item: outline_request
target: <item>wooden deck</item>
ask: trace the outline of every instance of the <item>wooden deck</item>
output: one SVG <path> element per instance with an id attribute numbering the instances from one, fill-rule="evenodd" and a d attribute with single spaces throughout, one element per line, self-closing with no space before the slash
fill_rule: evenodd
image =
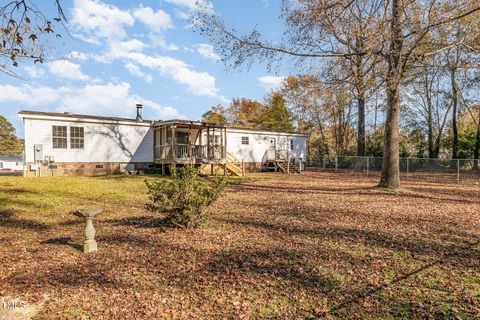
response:
<path id="1" fill-rule="evenodd" d="M 202 122 L 179 120 L 173 120 L 171 121 L 160 121 L 155 124 L 154 129 L 154 162 L 158 164 L 219 164 L 226 163 L 226 148 L 227 144 L 226 127 Z"/>

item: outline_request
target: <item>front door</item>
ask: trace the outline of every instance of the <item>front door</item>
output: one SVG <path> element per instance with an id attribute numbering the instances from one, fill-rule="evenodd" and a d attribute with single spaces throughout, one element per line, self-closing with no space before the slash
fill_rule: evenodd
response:
<path id="1" fill-rule="evenodd" d="M 275 161 L 276 159 L 276 139 L 274 138 L 269 138 L 268 144 L 267 155 L 267 161 Z"/>

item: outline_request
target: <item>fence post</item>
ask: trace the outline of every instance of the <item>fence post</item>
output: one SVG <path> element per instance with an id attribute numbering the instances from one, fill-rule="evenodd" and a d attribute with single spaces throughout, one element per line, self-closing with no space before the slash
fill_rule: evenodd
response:
<path id="1" fill-rule="evenodd" d="M 366 170 L 368 176 L 369 173 L 369 158 L 367 155 L 366 160 Z"/>
<path id="2" fill-rule="evenodd" d="M 326 162 L 325 158 L 327 157 L 323 156 L 322 158 L 323 166 L 323 170 L 327 169 L 326 168 Z"/>
<path id="3" fill-rule="evenodd" d="M 460 161 L 461 160 L 457 159 L 457 184 L 460 184 Z"/>
<path id="4" fill-rule="evenodd" d="M 338 169 L 338 157 L 339 156 L 335 155 L 335 171 L 339 170 Z"/>

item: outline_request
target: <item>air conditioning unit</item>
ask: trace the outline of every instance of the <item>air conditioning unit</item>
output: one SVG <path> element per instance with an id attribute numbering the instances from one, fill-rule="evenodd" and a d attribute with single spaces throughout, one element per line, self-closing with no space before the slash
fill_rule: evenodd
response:
<path id="1" fill-rule="evenodd" d="M 44 163 L 48 164 L 49 163 L 55 162 L 55 157 L 53 156 L 45 156 L 44 159 Z"/>

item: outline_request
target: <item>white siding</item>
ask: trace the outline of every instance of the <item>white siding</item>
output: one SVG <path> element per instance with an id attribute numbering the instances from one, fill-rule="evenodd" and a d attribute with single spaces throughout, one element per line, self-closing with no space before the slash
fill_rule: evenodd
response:
<path id="1" fill-rule="evenodd" d="M 264 162 L 265 160 L 266 153 L 269 147 L 269 139 L 274 138 L 276 139 L 277 149 L 291 148 L 288 144 L 289 139 L 293 140 L 293 148 L 292 157 L 301 158 L 304 162 L 306 159 L 306 136 L 295 134 L 268 132 L 256 131 L 237 129 L 227 128 L 227 151 L 239 160 L 243 160 L 246 162 Z M 249 145 L 242 145 L 241 142 L 242 137 L 249 137 Z"/>
<path id="2" fill-rule="evenodd" d="M 23 170 L 23 164 L 22 160 L 16 161 L 12 161 L 0 160 L 0 170 L 3 169 L 19 170 Z"/>
<path id="3" fill-rule="evenodd" d="M 153 162 L 153 128 L 148 124 L 138 124 L 96 123 L 85 121 L 69 121 L 67 120 L 57 121 L 42 119 L 36 119 L 24 118 L 25 130 L 25 140 L 26 162 L 34 162 L 34 145 L 39 144 L 43 144 L 43 156 L 54 156 L 56 162 Z M 52 143 L 52 125 L 61 126 L 67 126 L 68 138 L 68 149 L 54 149 Z M 70 126 L 80 126 L 84 127 L 84 149 L 70 149 Z"/>

